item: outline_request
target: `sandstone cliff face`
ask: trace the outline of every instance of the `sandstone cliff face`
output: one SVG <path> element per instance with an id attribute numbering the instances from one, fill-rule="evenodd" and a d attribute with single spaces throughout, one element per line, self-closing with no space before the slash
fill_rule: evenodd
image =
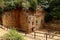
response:
<path id="1" fill-rule="evenodd" d="M 48 29 L 60 31 L 60 20 L 53 20 L 48 23 L 44 23 L 46 24 L 44 25 L 46 29 L 47 28 Z"/>
<path id="2" fill-rule="evenodd" d="M 18 11 L 16 10 L 12 10 L 10 11 L 4 12 L 3 16 L 2 17 L 3 25 L 5 26 L 9 26 L 13 27 L 14 26 L 15 27 L 19 24 L 17 23 L 18 19 Z"/>
<path id="3" fill-rule="evenodd" d="M 34 27 L 38 29 L 38 28 L 42 28 L 42 24 L 44 20 L 44 12 L 39 11 L 41 12 L 36 11 L 36 14 L 35 12 L 27 11 L 29 12 L 22 10 L 22 11 L 17 9 L 15 10 L 13 10 L 5 12 L 4 13 L 2 17 L 2 21 L 4 26 L 9 27 L 14 27 L 20 30 L 29 31 L 32 31 L 33 25 L 34 25 Z M 31 17 L 30 24 L 29 21 L 29 15 Z M 35 23 L 33 24 L 32 23 L 33 21 Z M 27 16 L 27 14 L 28 14 L 28 15 Z M 28 30 L 28 29 L 29 29 L 30 30 Z"/>
<path id="4" fill-rule="evenodd" d="M 0 26 L 2 23 L 2 19 L 0 15 Z"/>

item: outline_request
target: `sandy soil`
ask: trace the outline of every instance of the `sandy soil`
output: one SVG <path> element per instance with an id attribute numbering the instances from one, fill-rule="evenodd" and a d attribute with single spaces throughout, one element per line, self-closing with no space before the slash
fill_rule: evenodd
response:
<path id="1" fill-rule="evenodd" d="M 6 32 L 7 34 L 7 31 L 3 29 L 0 28 L 0 36 L 3 36 Z"/>
<path id="2" fill-rule="evenodd" d="M 30 33 L 30 34 L 28 34 L 25 36 L 25 39 L 27 39 L 27 40 L 46 40 L 46 36 L 44 34 L 38 34 L 38 33 L 35 34 L 39 36 L 36 36 L 36 38 L 34 38 L 34 33 Z M 58 36 L 54 36 L 53 38 L 47 38 L 47 40 L 60 40 L 60 37 L 57 37 L 60 36 L 60 34 L 58 34 Z M 36 31 L 41 33 L 46 33 L 45 29 L 44 31 Z M 45 31 L 45 32 L 44 31 Z M 22 33 L 23 34 L 23 33 Z M 24 34 L 25 35 L 25 34 Z"/>
<path id="3" fill-rule="evenodd" d="M 27 34 L 26 37 L 24 33 L 21 33 L 24 37 L 26 40 L 46 40 L 46 36 L 45 38 L 44 35 L 45 34 L 35 34 L 40 36 L 39 38 L 37 35 L 35 39 L 34 37 L 34 33 Z M 0 28 L 0 36 L 2 36 L 6 33 L 9 32 L 5 30 Z M 60 37 L 54 36 L 54 38 L 53 39 L 51 38 L 52 39 L 48 38 L 47 40 L 60 40 Z M 42 33 L 44 32 L 41 31 L 37 31 Z"/>

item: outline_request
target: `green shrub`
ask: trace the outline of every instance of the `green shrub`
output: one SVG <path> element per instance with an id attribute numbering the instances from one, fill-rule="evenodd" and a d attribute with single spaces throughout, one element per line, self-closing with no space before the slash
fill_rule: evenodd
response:
<path id="1" fill-rule="evenodd" d="M 1 38 L 4 40 L 24 40 L 24 37 L 15 30 L 12 30 L 12 29 Z"/>

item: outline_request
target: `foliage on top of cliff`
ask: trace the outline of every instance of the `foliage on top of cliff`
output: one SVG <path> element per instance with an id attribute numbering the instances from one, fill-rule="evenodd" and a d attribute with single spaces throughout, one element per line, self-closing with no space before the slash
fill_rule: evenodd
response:
<path id="1" fill-rule="evenodd" d="M 32 10 L 36 10 L 37 6 L 40 6 L 44 8 L 48 7 L 48 5 L 44 5 L 48 3 L 43 0 L 0 0 L 0 8 L 4 10 L 4 11 L 13 10 L 11 9 L 21 8 L 30 10 L 34 11 Z"/>
<path id="2" fill-rule="evenodd" d="M 47 13 L 46 18 L 49 18 L 47 20 L 52 18 L 56 19 L 60 19 L 60 0 L 0 0 L 0 13 L 4 11 L 7 11 L 18 8 L 25 9 L 29 10 L 34 11 L 36 10 L 37 6 L 39 6 L 45 10 L 46 12 L 47 10 L 48 15 Z"/>
<path id="3" fill-rule="evenodd" d="M 60 20 L 60 0 L 49 0 L 49 7 L 45 10 L 47 11 L 47 15 L 45 17 L 46 21 L 51 21 L 52 19 L 59 20 Z"/>

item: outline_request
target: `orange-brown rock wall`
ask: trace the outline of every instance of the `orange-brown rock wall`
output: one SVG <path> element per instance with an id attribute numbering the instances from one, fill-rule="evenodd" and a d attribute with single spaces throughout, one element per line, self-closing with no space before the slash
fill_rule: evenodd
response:
<path id="1" fill-rule="evenodd" d="M 18 26 L 18 21 L 17 23 L 18 19 L 18 11 L 16 10 L 13 10 L 5 12 L 4 13 L 2 17 L 3 25 L 6 26 Z"/>

